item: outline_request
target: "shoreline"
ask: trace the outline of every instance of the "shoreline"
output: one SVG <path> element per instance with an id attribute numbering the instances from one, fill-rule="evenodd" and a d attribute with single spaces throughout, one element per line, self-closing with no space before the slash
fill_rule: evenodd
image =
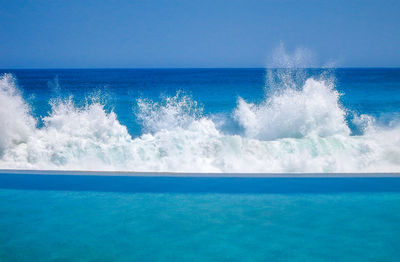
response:
<path id="1" fill-rule="evenodd" d="M 212 178 L 256 178 L 364 178 L 362 177 L 371 178 L 378 178 L 383 177 L 400 178 L 400 173 L 388 172 L 377 173 L 379 172 L 361 173 L 352 172 L 344 173 L 270 173 L 215 173 L 209 172 L 205 173 L 199 172 L 148 172 L 126 171 L 97 171 L 75 170 L 39 170 L 17 169 L 0 169 L 0 174 L 14 174 L 37 175 L 56 175 L 79 176 L 103 176 L 142 177 L 192 177 L 199 178 L 203 177 Z"/>

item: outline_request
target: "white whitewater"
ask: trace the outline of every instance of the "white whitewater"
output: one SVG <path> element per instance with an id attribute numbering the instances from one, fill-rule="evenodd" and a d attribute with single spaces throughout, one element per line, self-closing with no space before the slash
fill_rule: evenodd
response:
<path id="1" fill-rule="evenodd" d="M 295 89 L 289 88 L 267 95 L 264 101 L 258 104 L 251 104 L 239 98 L 237 107 L 231 115 L 243 129 L 243 135 L 226 135 L 210 117 L 205 117 L 196 102 L 181 94 L 161 102 L 139 100 L 137 118 L 141 121 L 146 132 L 138 138 L 132 138 L 128 132 L 126 127 L 120 124 L 114 112 L 107 113 L 102 104 L 94 102 L 82 108 L 76 108 L 70 100 L 53 103 L 51 114 L 43 119 L 44 125 L 39 129 L 27 103 L 23 99 L 11 75 L 5 74 L 0 79 L 0 168 L 19 169 L 90 170 L 130 171 L 223 172 L 400 172 L 400 127 L 396 126 L 378 127 L 372 117 L 360 116 L 355 122 L 364 128 L 363 135 L 352 136 L 345 119 L 346 112 L 339 103 L 339 95 L 330 81 L 312 78 L 305 80 L 303 86 Z"/>

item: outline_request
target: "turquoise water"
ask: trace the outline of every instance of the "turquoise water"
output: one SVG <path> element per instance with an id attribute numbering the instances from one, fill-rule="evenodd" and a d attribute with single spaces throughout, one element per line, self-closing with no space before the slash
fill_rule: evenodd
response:
<path id="1" fill-rule="evenodd" d="M 400 256 L 400 195 L 399 178 L 350 178 L 313 179 L 309 178 L 261 179 L 253 181 L 249 178 L 243 180 L 226 178 L 219 180 L 197 178 L 191 181 L 180 178 L 144 178 L 60 176 L 60 180 L 55 176 L 34 177 L 28 182 L 22 177 L 1 174 L 0 187 L 0 261 L 307 261 L 397 261 Z M 130 192 L 124 185 L 136 184 Z M 254 190 L 253 184 L 262 185 Z M 153 182 L 158 179 L 162 179 L 159 184 Z"/>
<path id="2" fill-rule="evenodd" d="M 238 178 L 201 177 L 213 173 L 297 173 L 353 173 L 400 172 L 400 69 L 296 69 L 220 69 L 112 70 L 0 70 L 0 261 L 363 261 L 400 261 L 400 178 Z M 170 173 L 159 173 L 162 177 L 153 177 L 148 172 L 136 177 L 101 176 L 67 175 L 52 173 L 9 174 L 3 169 L 176 172 L 193 173 L 200 177 L 169 177 Z"/>

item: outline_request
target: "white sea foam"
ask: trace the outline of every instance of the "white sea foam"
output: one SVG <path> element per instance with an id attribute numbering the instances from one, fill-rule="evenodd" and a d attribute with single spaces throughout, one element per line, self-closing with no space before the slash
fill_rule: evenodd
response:
<path id="1" fill-rule="evenodd" d="M 246 136 L 262 140 L 271 140 L 288 137 L 295 138 L 302 138 L 308 136 L 316 136 L 325 137 L 338 134 L 343 135 L 349 135 L 350 131 L 345 120 L 345 112 L 341 107 L 339 103 L 339 93 L 333 88 L 333 84 L 323 80 L 318 81 L 309 77 L 301 90 L 287 88 L 273 95 L 260 104 L 255 104 L 249 103 L 239 98 L 237 110 L 233 113 L 240 125 L 244 127 Z"/>
<path id="2" fill-rule="evenodd" d="M 178 91 L 174 97 L 164 97 L 163 102 L 156 102 L 144 99 L 138 99 L 137 103 L 138 107 L 137 113 L 137 118 L 141 123 L 145 131 L 152 132 L 179 127 L 187 127 L 194 121 L 198 119 L 202 116 L 202 109 L 197 102 L 193 100 L 182 92 Z"/>
<path id="3" fill-rule="evenodd" d="M 365 172 L 400 171 L 400 127 L 394 124 L 386 127 L 379 127 L 370 116 L 361 116 L 353 121 L 363 127 L 364 133 L 358 136 L 351 135 L 345 119 L 346 112 L 339 103 L 339 95 L 330 81 L 310 78 L 306 80 L 303 86 L 296 88 L 287 88 L 266 97 L 265 101 L 255 105 L 239 99 L 237 107 L 233 113 L 234 118 L 243 129 L 243 134 L 229 135 L 221 131 L 211 117 L 202 116 L 201 111 L 196 102 L 181 94 L 158 102 L 142 100 L 138 101 L 137 117 L 143 124 L 145 132 L 140 137 L 132 138 L 128 132 L 126 127 L 120 124 L 115 113 L 105 111 L 103 105 L 97 102 L 89 103 L 83 107 L 76 107 L 70 100 L 53 102 L 51 113 L 43 119 L 43 127 L 37 127 L 35 120 L 17 88 L 14 79 L 9 75 L 3 75 L 0 80 L 0 168 L 88 170 L 165 171 L 190 172 Z"/>
<path id="4" fill-rule="evenodd" d="M 25 143 L 35 128 L 36 123 L 35 119 L 31 116 L 29 107 L 27 106 L 17 88 L 16 89 L 15 81 L 10 74 L 5 74 L 0 79 L 0 151 L 0 155 L 4 154 L 5 151 L 21 143 Z"/>

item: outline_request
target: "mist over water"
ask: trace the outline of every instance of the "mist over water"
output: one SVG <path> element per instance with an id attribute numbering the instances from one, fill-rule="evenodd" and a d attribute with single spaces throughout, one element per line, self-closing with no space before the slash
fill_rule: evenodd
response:
<path id="1" fill-rule="evenodd" d="M 13 75 L 4 73 L 0 79 L 0 168 L 29 169 L 152 171 L 205 172 L 400 172 L 400 130 L 396 114 L 384 123 L 374 116 L 354 112 L 344 107 L 341 100 L 345 95 L 336 90 L 334 74 L 329 70 L 322 70 L 317 75 L 309 76 L 303 65 L 309 66 L 299 54 L 293 55 L 282 54 L 282 64 L 274 64 L 280 68 L 267 71 L 265 93 L 263 97 L 249 101 L 238 94 L 235 108 L 226 114 L 209 113 L 201 101 L 197 101 L 183 89 L 174 95 L 162 95 L 160 99 L 140 97 L 136 100 L 129 118 L 141 125 L 140 135 L 131 134 L 128 127 L 121 123 L 118 115 L 103 102 L 101 91 L 93 98 L 86 97 L 83 104 L 77 105 L 71 97 L 62 95 L 55 99 L 49 99 L 50 111 L 44 116 L 35 116 L 33 107 L 24 99 Z M 57 79 L 51 83 L 56 83 L 57 94 L 63 91 Z"/>

